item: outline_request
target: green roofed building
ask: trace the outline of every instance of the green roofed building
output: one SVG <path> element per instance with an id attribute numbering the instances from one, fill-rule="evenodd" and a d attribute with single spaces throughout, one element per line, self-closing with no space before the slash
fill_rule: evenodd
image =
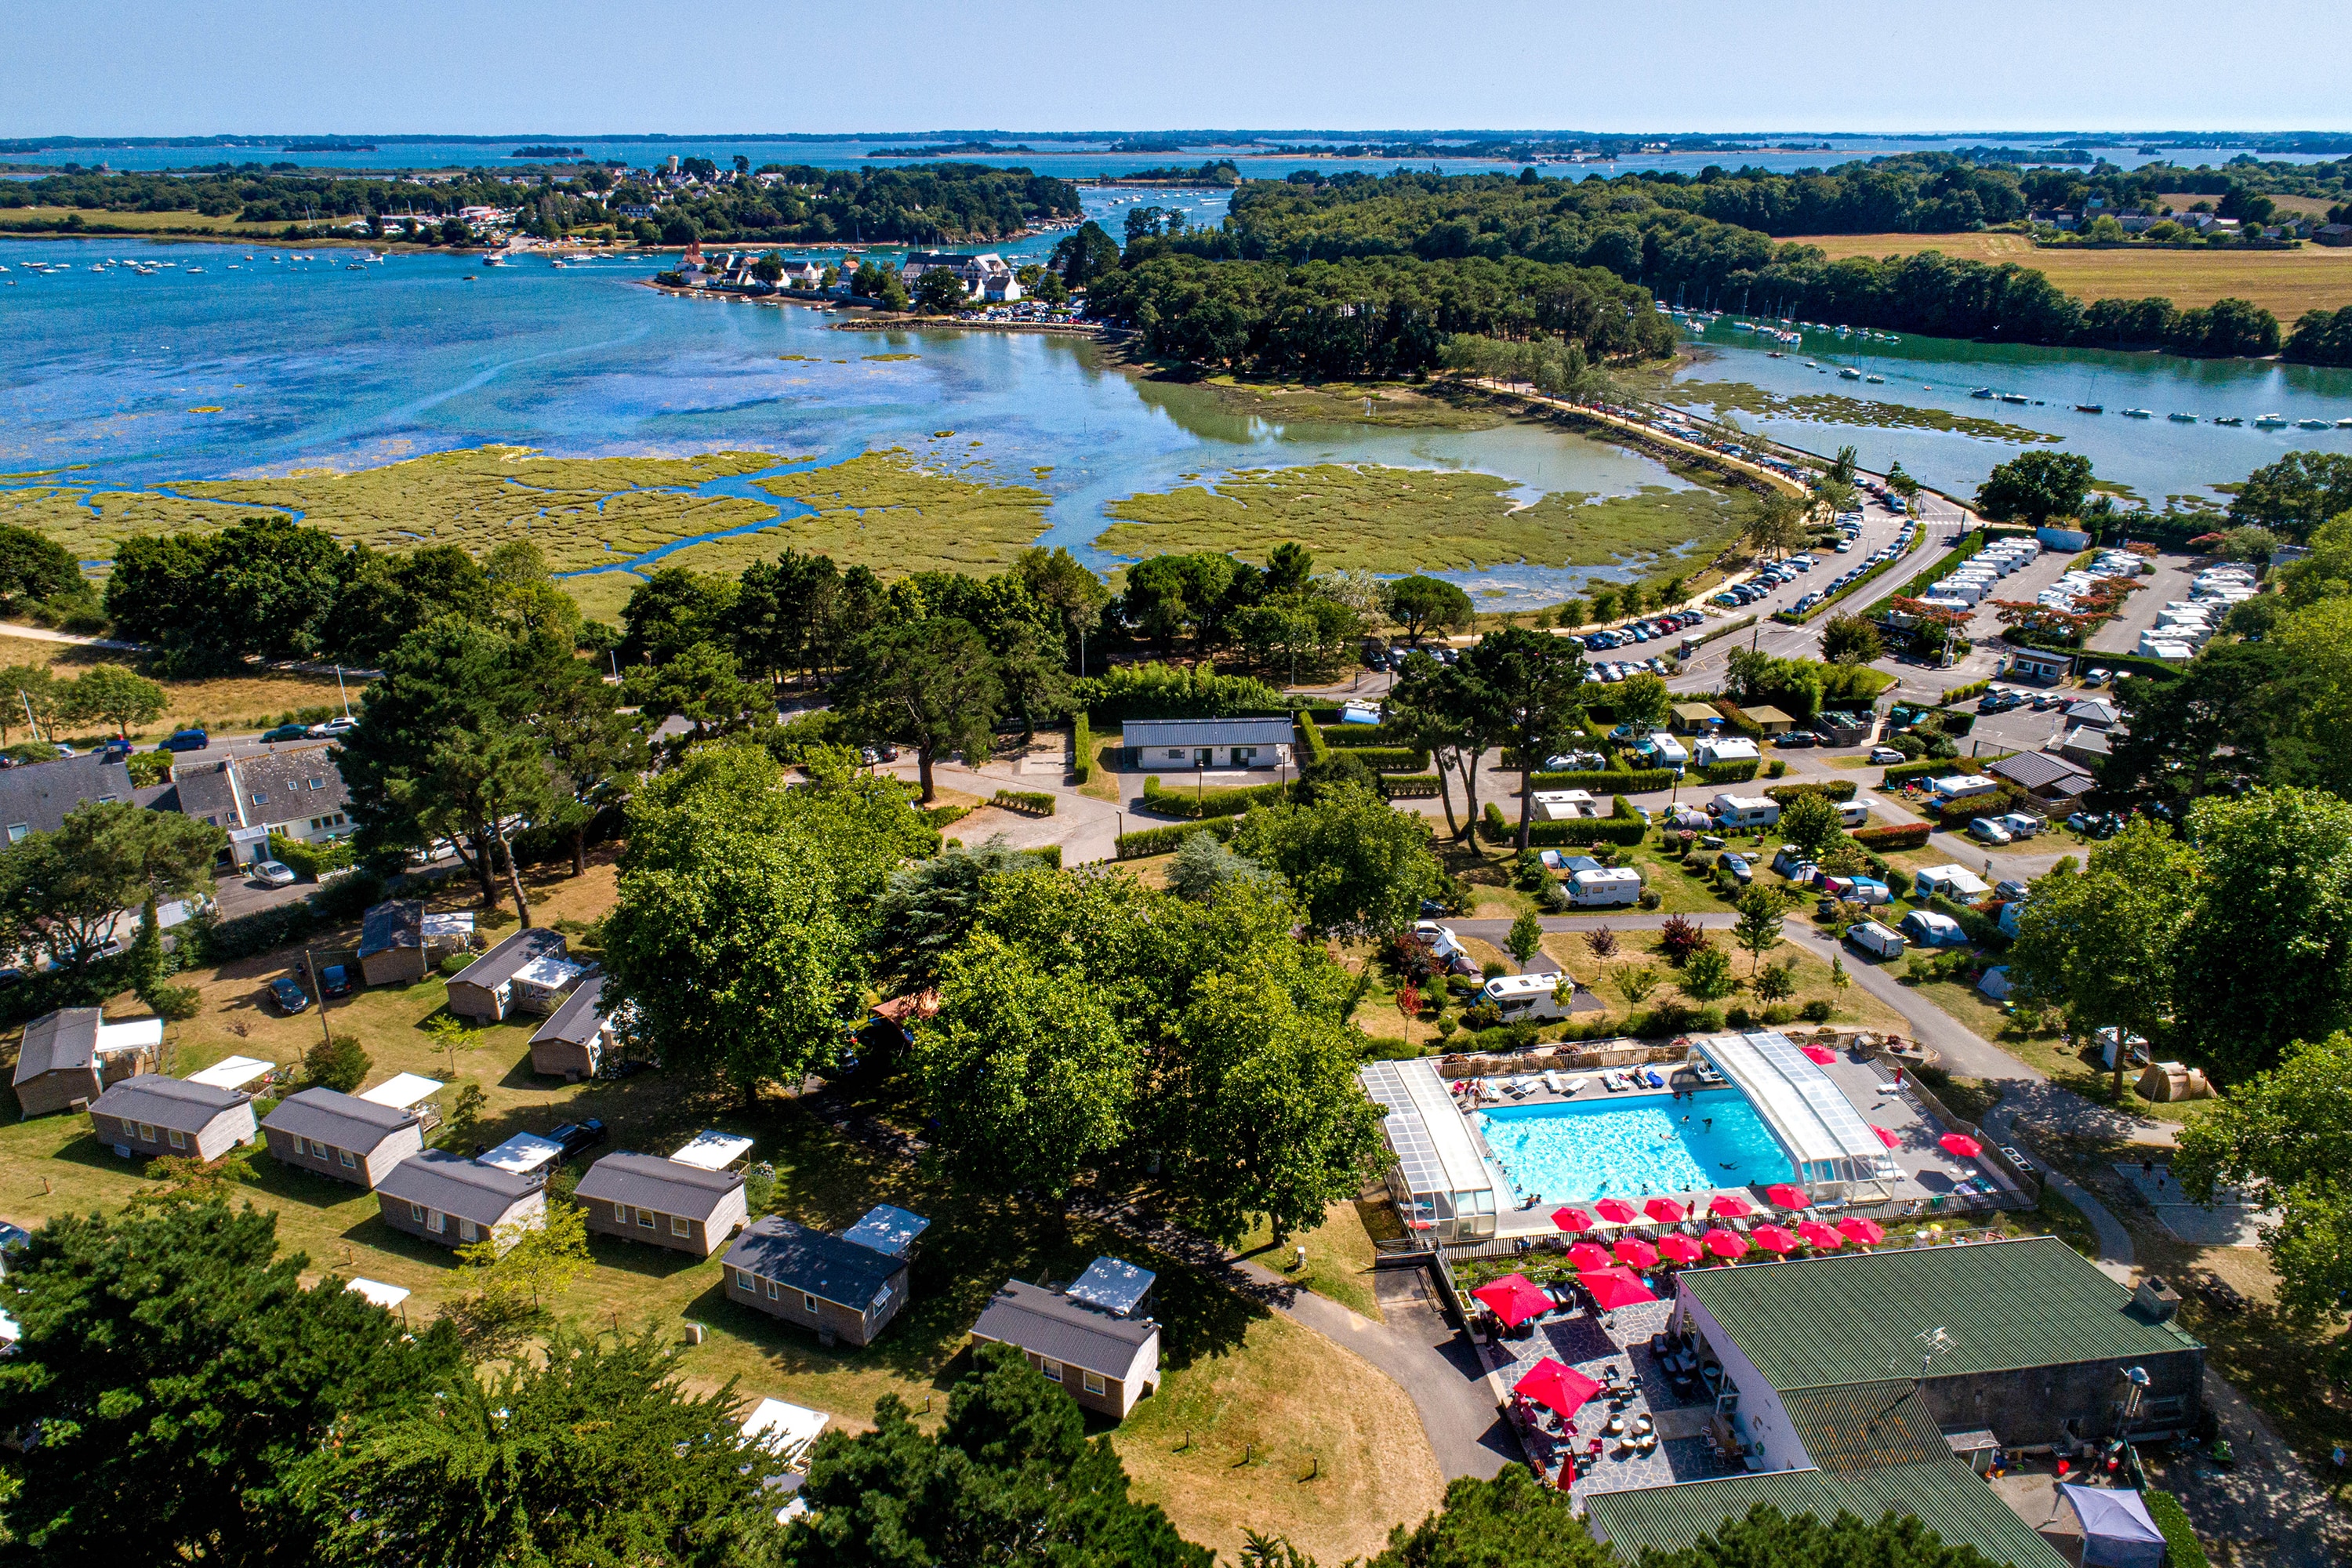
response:
<path id="1" fill-rule="evenodd" d="M 2127 1289 L 2053 1237 L 1836 1255 L 1761 1265 L 1688 1270 L 1677 1277 L 1673 1328 L 1692 1337 L 1703 1361 L 1721 1367 L 1715 1426 L 1752 1473 L 1596 1495 L 1587 1501 L 1591 1529 L 1630 1563 L 1647 1546 L 1675 1551 L 1763 1502 L 1789 1514 L 1916 1515 L 1945 1538 L 2020 1568 L 2052 1568 L 2063 1559 L 1991 1491 L 1971 1463 L 1994 1448 L 2044 1449 L 2123 1436 L 2144 1440 L 2186 1431 L 2199 1416 L 2203 1349 L 2171 1321 L 2179 1300 L 2158 1279 Z"/>

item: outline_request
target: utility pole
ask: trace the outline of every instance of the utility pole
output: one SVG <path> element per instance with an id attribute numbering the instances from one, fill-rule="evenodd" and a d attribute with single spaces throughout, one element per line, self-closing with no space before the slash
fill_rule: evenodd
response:
<path id="1" fill-rule="evenodd" d="M 304 966 L 319 1007 L 323 1040 L 331 1048 L 332 1037 L 327 1016 L 327 1004 L 317 963 L 310 949 L 307 945 L 304 950 Z"/>
<path id="2" fill-rule="evenodd" d="M 342 667 L 338 663 L 335 668 L 340 697 L 343 710 L 344 717 L 350 720 L 351 714 L 347 690 L 344 684 Z"/>

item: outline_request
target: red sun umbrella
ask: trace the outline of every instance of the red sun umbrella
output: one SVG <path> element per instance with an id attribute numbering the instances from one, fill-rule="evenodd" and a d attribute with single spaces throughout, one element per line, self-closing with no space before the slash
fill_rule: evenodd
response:
<path id="1" fill-rule="evenodd" d="M 1648 1243 L 1635 1238 L 1626 1238 L 1615 1242 L 1612 1250 L 1619 1260 L 1637 1269 L 1647 1269 L 1655 1266 L 1659 1258 L 1659 1251 Z"/>
<path id="2" fill-rule="evenodd" d="M 1885 1147 L 1892 1149 L 1900 1146 L 1901 1139 L 1897 1134 L 1886 1129 L 1871 1124 L 1871 1129 Z"/>
<path id="3" fill-rule="evenodd" d="M 1948 1133 L 1938 1140 L 1940 1146 L 1949 1152 L 1961 1158 L 1974 1160 L 1982 1154 L 1982 1146 L 1976 1141 L 1959 1133 Z"/>
<path id="4" fill-rule="evenodd" d="M 1718 1227 L 1709 1229 L 1702 1238 L 1702 1245 L 1707 1252 L 1725 1259 L 1738 1258 L 1748 1249 L 1748 1242 L 1737 1234 Z"/>
<path id="5" fill-rule="evenodd" d="M 1552 1309 L 1554 1304 L 1545 1291 L 1520 1274 L 1515 1273 L 1471 1291 L 1473 1296 L 1489 1308 L 1507 1326 L 1515 1327 Z"/>
<path id="6" fill-rule="evenodd" d="M 1669 1198 L 1661 1196 L 1650 1199 L 1644 1205 L 1643 1213 L 1662 1224 L 1675 1224 L 1685 1218 L 1688 1212 L 1686 1205 Z"/>
<path id="7" fill-rule="evenodd" d="M 1796 1227 L 1796 1234 L 1809 1246 L 1826 1250 L 1834 1250 L 1843 1247 L 1846 1238 L 1836 1230 L 1820 1221 L 1805 1221 Z"/>
<path id="8" fill-rule="evenodd" d="M 1876 1246 L 1885 1239 L 1885 1229 L 1874 1222 L 1860 1216 L 1849 1216 L 1839 1221 L 1835 1228 L 1850 1240 L 1864 1246 Z"/>
<path id="9" fill-rule="evenodd" d="M 1580 1273 L 1580 1281 L 1602 1310 L 1611 1310 L 1625 1306 L 1657 1300 L 1656 1297 L 1639 1279 L 1622 1267 Z"/>
<path id="10" fill-rule="evenodd" d="M 1544 1405 L 1563 1415 L 1572 1417 L 1580 1407 L 1600 1391 L 1600 1384 L 1548 1355 L 1540 1360 L 1513 1386 L 1515 1393 Z"/>
<path id="11" fill-rule="evenodd" d="M 1621 1199 L 1610 1198 L 1601 1201 L 1594 1206 L 1601 1218 L 1619 1224 L 1630 1223 L 1637 1219 L 1637 1214 L 1631 1205 Z"/>
<path id="12" fill-rule="evenodd" d="M 1788 1184 L 1780 1184 L 1767 1187 L 1765 1194 L 1769 1202 L 1783 1208 L 1801 1209 L 1811 1206 L 1812 1201 L 1803 1188 Z"/>
<path id="13" fill-rule="evenodd" d="M 1580 1270 L 1584 1269 L 1606 1268 L 1612 1260 L 1611 1251 L 1596 1243 L 1588 1241 L 1576 1244 L 1569 1248 L 1567 1255 L 1572 1266 Z"/>
<path id="14" fill-rule="evenodd" d="M 1741 1218 L 1753 1211 L 1753 1206 L 1745 1199 L 1730 1194 L 1718 1194 L 1710 1200 L 1706 1209 L 1710 1215 L 1724 1218 Z"/>
<path id="15" fill-rule="evenodd" d="M 1837 1059 L 1836 1053 L 1826 1047 L 1816 1045 L 1809 1045 L 1801 1048 L 1805 1056 L 1816 1064 L 1824 1065 L 1832 1064 Z"/>
<path id="16" fill-rule="evenodd" d="M 1797 1235 L 1783 1227 L 1769 1224 L 1755 1226 L 1750 1237 L 1757 1246 L 1779 1254 L 1784 1254 L 1795 1250 L 1801 1244 Z"/>
<path id="17" fill-rule="evenodd" d="M 1555 1225 L 1564 1232 L 1580 1233 L 1591 1229 L 1595 1222 L 1591 1215 L 1580 1209 L 1572 1207 L 1563 1207 L 1555 1211 L 1552 1215 Z"/>
<path id="18" fill-rule="evenodd" d="M 1704 1256 L 1705 1250 L 1699 1243 L 1680 1233 L 1665 1236 L 1657 1245 L 1658 1250 L 1664 1257 L 1679 1263 L 1690 1263 Z"/>

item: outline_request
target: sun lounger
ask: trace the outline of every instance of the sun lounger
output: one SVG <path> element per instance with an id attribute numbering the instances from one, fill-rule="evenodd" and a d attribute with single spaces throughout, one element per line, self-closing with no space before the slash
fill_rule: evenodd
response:
<path id="1" fill-rule="evenodd" d="M 1666 1087 L 1666 1081 L 1654 1068 L 1643 1070 L 1642 1077 L 1652 1089 Z"/>
<path id="2" fill-rule="evenodd" d="M 1622 1073 L 1612 1070 L 1603 1072 L 1601 1076 L 1602 1086 L 1611 1093 L 1624 1092 L 1628 1087 Z"/>
<path id="3" fill-rule="evenodd" d="M 1548 1068 L 1541 1076 L 1544 1085 L 1551 1093 L 1558 1094 L 1564 1093 L 1563 1082 L 1559 1072 Z"/>
<path id="4" fill-rule="evenodd" d="M 1571 1075 L 1564 1079 L 1565 1087 L 1564 1092 L 1572 1095 L 1581 1090 L 1590 1080 L 1588 1075 Z"/>

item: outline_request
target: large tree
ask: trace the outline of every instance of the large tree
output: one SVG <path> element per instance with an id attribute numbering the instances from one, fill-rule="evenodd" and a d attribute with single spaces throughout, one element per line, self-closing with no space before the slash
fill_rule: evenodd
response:
<path id="1" fill-rule="evenodd" d="M 574 875 L 584 873 L 587 835 L 598 814 L 625 803 L 640 775 L 650 766 L 649 753 L 640 724 L 619 711 L 616 691 L 590 663 L 572 659 L 551 667 L 536 695 L 529 722 L 551 767 L 559 798 L 549 825 L 568 828 L 572 835 Z"/>
<path id="2" fill-rule="evenodd" d="M 1995 467 L 1977 492 L 1974 507 L 1986 517 L 1996 521 L 2021 521 L 2037 527 L 2054 518 L 2074 516 L 2081 510 L 2093 479 L 2092 460 L 2078 454 L 2032 450 Z"/>
<path id="3" fill-rule="evenodd" d="M 1231 841 L 1235 851 L 1280 875 L 1298 898 L 1310 927 L 1321 935 L 1352 940 L 1381 939 L 1411 930 L 1422 900 L 1436 889 L 1439 875 L 1425 818 L 1396 810 L 1367 787 L 1344 785 L 1322 791 L 1312 804 L 1281 804 L 1251 812 Z"/>
<path id="4" fill-rule="evenodd" d="M 338 1434 L 377 1415 L 410 1408 L 456 1367 L 455 1342 L 440 1331 L 412 1337 L 400 1321 L 328 1279 L 306 1287 L 307 1258 L 276 1253 L 275 1215 L 248 1206 L 166 1201 L 113 1219 L 80 1215 L 50 1220 L 9 1268 L 10 1310 L 23 1328 L 16 1356 L 0 1363 L 0 1427 L 40 1436 L 7 1458 L 15 1489 L 0 1562 L 68 1568 L 177 1563 L 247 1563 L 297 1560 L 312 1547 L 316 1527 L 302 1485 L 306 1468 Z"/>
<path id="5" fill-rule="evenodd" d="M 156 645 L 168 669 L 199 673 L 232 668 L 249 654 L 269 658 L 306 658 L 321 651 L 340 590 L 345 552 L 330 534 L 278 517 L 239 522 L 217 532 L 131 536 L 121 542 L 106 591 L 106 612 L 128 637 Z"/>
<path id="6" fill-rule="evenodd" d="M 1402 675 L 1391 689 L 1386 721 L 1410 736 L 1413 743 L 1431 750 L 1449 824 L 1457 841 L 1472 831 L 1477 816 L 1476 780 L 1485 752 L 1507 742 L 1511 713 L 1497 692 L 1468 660 L 1442 666 L 1423 653 L 1409 655 Z M 1457 826 L 1453 814 L 1451 779 L 1458 774 L 1465 785 L 1465 815 Z"/>
<path id="7" fill-rule="evenodd" d="M 1013 1346 L 985 1344 L 950 1395 L 946 1422 L 935 1436 L 925 1433 L 895 1394 L 877 1401 L 872 1429 L 854 1436 L 838 1428 L 821 1437 L 811 1457 L 804 1495 L 813 1511 L 792 1527 L 783 1549 L 795 1568 L 919 1568 L 922 1565 L 1052 1563 L 1057 1568 L 1213 1568 L 1214 1553 L 1183 1540 L 1158 1506 L 1137 1501 L 1108 1436 L 1087 1441 L 1084 1416 L 1075 1401 L 1043 1378 Z"/>
<path id="8" fill-rule="evenodd" d="M 1034 599 L 1052 613 L 1066 637 L 1082 650 L 1084 635 L 1097 627 L 1110 596 L 1103 583 L 1064 547 L 1034 546 L 1023 552 L 1014 567 Z M 1082 657 L 1078 672 L 1082 676 L 1087 673 Z"/>
<path id="9" fill-rule="evenodd" d="M 5 920 L 15 944 L 40 949 L 58 970 L 81 976 L 112 935 L 122 914 L 211 891 L 213 862 L 228 842 L 226 830 L 176 813 L 150 811 L 123 802 L 91 802 L 74 808 L 55 832 L 35 833 L 0 851 L 0 918 Z"/>
<path id="10" fill-rule="evenodd" d="M 2209 797 L 2191 811 L 2186 826 L 2204 862 L 2189 918 L 2165 936 L 2179 971 L 2173 1010 L 2179 1036 L 2222 1079 L 2233 1082 L 2277 1065 L 2291 1044 L 2352 1027 L 2352 803 L 2312 790 L 2257 790 L 2237 798 Z"/>
<path id="11" fill-rule="evenodd" d="M 1612 1568 L 1619 1561 L 1607 1546 L 1592 1538 L 1565 1491 L 1554 1488 L 1523 1464 L 1511 1463 L 1488 1480 L 1464 1476 L 1447 1485 L 1442 1510 L 1429 1514 L 1414 1529 L 1393 1528 L 1386 1550 L 1363 1563 L 1363 1568 Z M 1317 1568 L 1315 1560 L 1301 1553 L 1286 1540 L 1251 1531 L 1240 1560 L 1243 1568 Z M 1777 1560 L 1758 1559 L 1757 1568 L 1768 1562 L 1778 1568 Z"/>
<path id="12" fill-rule="evenodd" d="M 0 524 L 0 610 L 14 612 L 29 603 L 68 599 L 86 595 L 88 589 L 74 554 L 44 535 L 15 525 Z"/>
<path id="13" fill-rule="evenodd" d="M 538 1354 L 511 1359 L 494 1375 L 456 1377 L 434 1402 L 362 1427 L 324 1463 L 318 1491 L 332 1511 L 322 1558 L 330 1564 L 431 1563 L 455 1568 L 639 1563 L 719 1568 L 760 1559 L 775 1509 L 761 1479 L 774 1469 L 740 1431 L 745 1405 L 730 1384 L 714 1393 L 685 1387 L 676 1361 L 650 1333 L 609 1343 L 559 1331 Z"/>
<path id="14" fill-rule="evenodd" d="M 2352 731 L 2352 597 L 2328 597 L 2281 618 L 2270 639 L 2294 675 L 2291 700 L 2282 704 L 2264 702 L 2266 711 L 2284 705 L 2292 719 L 2273 739 L 2272 749 L 2278 773 L 2297 783 L 2311 784 L 2339 795 L 2352 795 L 2352 750 L 2343 741 Z"/>
<path id="15" fill-rule="evenodd" d="M 1425 630 L 1458 631 L 1468 628 L 1473 619 L 1473 605 L 1468 595 L 1457 584 L 1425 575 L 1410 575 L 1386 584 L 1383 606 L 1389 617 L 1404 629 L 1408 642 L 1417 647 Z"/>
<path id="16" fill-rule="evenodd" d="M 127 738 L 131 726 L 150 724 L 164 713 L 168 700 L 164 689 L 121 664 L 100 663 L 89 668 L 67 687 L 62 704 L 66 717 L 74 721 L 100 721 L 114 727 L 118 733 Z"/>
<path id="17" fill-rule="evenodd" d="M 1527 849 L 1532 823 L 1534 776 L 1545 758 L 1570 739 L 1580 735 L 1586 670 L 1580 649 L 1571 641 L 1515 626 L 1486 634 L 1464 658 L 1473 675 L 1488 689 L 1505 718 L 1505 735 L 1518 755 L 1521 771 L 1520 808 L 1515 847 Z"/>
<path id="18" fill-rule="evenodd" d="M 2116 793 L 2147 794 L 2184 805 L 2233 779 L 2264 780 L 2272 774 L 2274 761 L 2287 764 L 2299 754 L 2293 746 L 2274 759 L 2274 742 L 2297 729 L 2306 670 L 2275 642 L 2214 643 L 2174 676 L 2127 676 L 2116 682 L 2116 698 L 2128 719 L 2100 776 L 2103 787 Z"/>
<path id="19" fill-rule="evenodd" d="M 2314 452 L 2293 452 L 2250 473 L 2232 497 L 2229 513 L 2232 523 L 2261 525 L 2296 542 L 2306 538 L 2324 523 L 2352 510 L 2352 455 Z"/>
<path id="20" fill-rule="evenodd" d="M 941 757 L 960 753 L 976 763 L 989 755 L 1003 692 L 995 660 L 975 629 L 959 618 L 936 616 L 877 629 L 857 642 L 835 696 L 856 730 L 875 737 L 906 742 L 916 752 L 922 799 L 927 805 L 936 798 L 934 766 Z"/>

